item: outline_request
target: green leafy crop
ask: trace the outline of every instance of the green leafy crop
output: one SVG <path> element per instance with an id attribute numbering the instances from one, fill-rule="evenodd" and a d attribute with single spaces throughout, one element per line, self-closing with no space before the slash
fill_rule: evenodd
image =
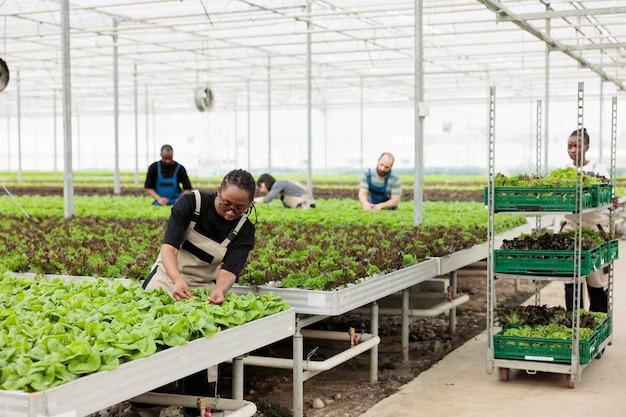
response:
<path id="1" fill-rule="evenodd" d="M 159 350 L 184 344 L 192 340 L 204 337 L 209 338 L 219 331 L 288 309 L 288 305 L 280 298 L 272 294 L 255 297 L 252 293 L 245 296 L 229 294 L 221 307 L 207 302 L 208 292 L 194 289 L 195 300 L 176 302 L 162 290 L 146 291 L 136 284 L 125 287 L 119 282 L 91 281 L 76 282 L 72 281 L 18 278 L 3 274 L 0 279 L 0 388 L 5 390 L 40 391 L 65 383 L 83 375 L 103 370 L 112 370 L 124 362 L 152 355 Z"/>

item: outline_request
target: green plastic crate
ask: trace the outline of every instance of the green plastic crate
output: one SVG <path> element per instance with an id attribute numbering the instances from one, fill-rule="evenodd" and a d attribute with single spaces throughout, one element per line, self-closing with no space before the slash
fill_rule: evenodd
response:
<path id="1" fill-rule="evenodd" d="M 502 186 L 500 187 L 494 187 L 494 208 L 495 212 L 517 211 L 546 212 L 576 212 L 576 188 L 548 188 L 510 187 Z M 596 207 L 594 197 L 601 193 L 595 187 L 585 187 L 583 190 L 583 198 L 582 205 L 583 209 L 588 208 Z M 488 187 L 484 187 L 484 204 L 488 205 Z"/>
<path id="2" fill-rule="evenodd" d="M 612 184 L 596 184 L 591 187 L 591 191 L 593 196 L 593 207 L 597 207 L 606 205 L 612 203 L 613 197 Z"/>
<path id="3" fill-rule="evenodd" d="M 494 335 L 494 357 L 497 359 L 505 359 L 535 361 L 566 363 L 571 363 L 572 345 L 571 339 L 564 340 L 560 339 L 538 338 L 526 337 L 504 336 L 505 329 Z M 579 341 L 579 348 L 580 364 L 588 364 L 597 354 L 602 343 L 611 333 L 611 319 L 608 317 L 597 326 L 593 335 L 590 339 Z"/>
<path id="4" fill-rule="evenodd" d="M 619 258 L 619 241 L 617 240 L 610 240 L 612 241 L 608 241 L 605 243 L 606 257 L 606 263 L 611 262 Z"/>
<path id="5" fill-rule="evenodd" d="M 553 250 L 549 251 L 535 250 L 517 250 L 499 249 L 494 251 L 494 271 L 497 273 L 507 273 L 535 275 L 554 275 L 565 276 L 574 274 L 574 251 L 563 251 Z M 581 275 L 587 275 L 594 271 L 599 270 L 604 264 L 608 263 L 606 244 L 603 244 L 593 249 L 581 251 Z"/>

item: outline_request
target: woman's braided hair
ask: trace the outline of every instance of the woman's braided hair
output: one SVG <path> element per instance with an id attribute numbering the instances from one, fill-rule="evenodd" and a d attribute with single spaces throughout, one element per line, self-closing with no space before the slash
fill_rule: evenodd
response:
<path id="1" fill-rule="evenodd" d="M 225 189 L 229 185 L 233 185 L 248 192 L 251 202 L 254 198 L 256 189 L 256 185 L 255 181 L 253 177 L 248 171 L 241 169 L 235 169 L 226 174 L 220 186 L 221 189 Z"/>

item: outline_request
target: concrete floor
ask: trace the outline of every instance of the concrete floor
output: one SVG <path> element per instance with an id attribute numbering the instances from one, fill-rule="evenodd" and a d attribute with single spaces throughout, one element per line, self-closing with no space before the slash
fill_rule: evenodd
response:
<path id="1" fill-rule="evenodd" d="M 626 241 L 620 241 L 621 258 L 616 263 L 614 301 L 614 342 L 612 346 L 608 346 L 602 358 L 596 359 L 584 369 L 581 380 L 574 389 L 567 388 L 566 376 L 562 374 L 540 373 L 529 375 L 525 371 L 511 370 L 511 381 L 501 382 L 497 370 L 491 375 L 486 373 L 486 332 L 480 335 L 454 351 L 433 367 L 420 375 L 395 394 L 378 403 L 360 417 L 414 417 L 418 416 L 439 417 L 576 417 L 581 416 L 626 417 L 626 282 Z M 542 289 L 541 304 L 563 305 L 563 283 L 554 282 Z M 534 298 L 528 301 L 534 303 Z"/>

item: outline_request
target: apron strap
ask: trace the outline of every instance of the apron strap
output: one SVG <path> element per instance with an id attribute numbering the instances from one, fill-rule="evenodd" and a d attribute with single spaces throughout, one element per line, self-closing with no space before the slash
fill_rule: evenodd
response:
<path id="1" fill-rule="evenodd" d="M 195 197 L 196 203 L 194 213 L 191 220 L 189 225 L 187 228 L 184 239 L 183 238 L 183 243 L 186 241 L 189 234 L 189 230 L 193 230 L 195 228 L 196 224 L 200 217 L 201 200 L 201 196 L 199 190 L 195 189 L 192 191 Z"/>
<path id="2" fill-rule="evenodd" d="M 235 239 L 238 234 L 239 231 L 244 224 L 248 217 L 248 214 L 244 214 L 241 218 L 236 227 L 231 231 L 227 237 L 220 245 L 227 248 L 231 241 Z"/>

